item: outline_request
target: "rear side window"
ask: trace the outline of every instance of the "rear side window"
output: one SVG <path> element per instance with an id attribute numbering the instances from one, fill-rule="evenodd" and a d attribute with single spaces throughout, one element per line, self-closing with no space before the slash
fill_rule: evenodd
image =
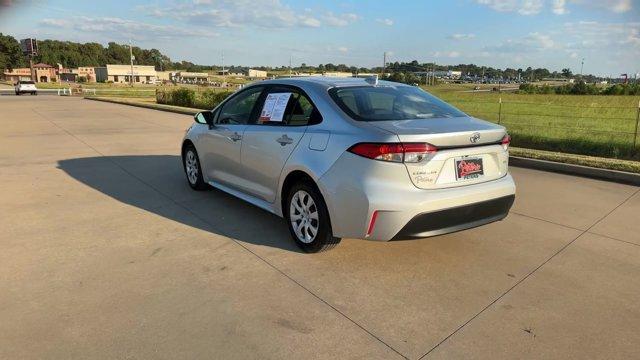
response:
<path id="1" fill-rule="evenodd" d="M 311 101 L 306 95 L 297 89 L 286 87 L 274 87 L 269 90 L 261 104 L 260 116 L 258 118 L 256 124 L 263 125 L 275 125 L 302 126 L 320 123 L 322 119 L 320 114 Z"/>
<path id="2" fill-rule="evenodd" d="M 467 115 L 452 106 L 416 87 L 404 86 L 363 86 L 359 87 L 334 88 L 329 91 L 332 98 L 352 119 L 362 121 L 374 121 L 420 119 L 440 118 L 445 117 L 463 117 Z"/>

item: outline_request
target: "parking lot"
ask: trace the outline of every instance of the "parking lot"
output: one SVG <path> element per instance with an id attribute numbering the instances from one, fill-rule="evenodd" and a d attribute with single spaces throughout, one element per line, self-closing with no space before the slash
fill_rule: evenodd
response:
<path id="1" fill-rule="evenodd" d="M 311 255 L 298 252 L 281 219 L 218 191 L 192 192 L 185 181 L 179 156 L 180 140 L 193 118 L 182 115 L 73 98 L 52 96 L 0 96 L 0 359 L 73 358 L 139 359 L 144 358 L 239 358 L 382 358 L 486 359 L 505 358 L 636 358 L 640 342 L 640 192 L 638 187 L 512 167 L 518 190 L 516 204 L 506 220 L 471 230 L 428 239 L 382 243 L 345 239 L 333 251 Z"/>

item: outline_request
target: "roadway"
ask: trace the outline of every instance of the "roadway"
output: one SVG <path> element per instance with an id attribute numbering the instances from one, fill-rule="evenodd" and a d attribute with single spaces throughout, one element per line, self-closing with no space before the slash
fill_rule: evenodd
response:
<path id="1" fill-rule="evenodd" d="M 519 191 L 512 213 L 503 221 L 471 230 L 428 239 L 383 243 L 346 239 L 332 251 L 311 255 L 297 251 L 282 220 L 219 191 L 192 192 L 185 182 L 179 157 L 180 139 L 192 120 L 189 116 L 67 97 L 1 96 L 0 103 L 0 359 L 147 358 L 276 358 L 447 359 L 636 358 L 640 341 L 640 192 L 638 187 L 512 167 Z"/>

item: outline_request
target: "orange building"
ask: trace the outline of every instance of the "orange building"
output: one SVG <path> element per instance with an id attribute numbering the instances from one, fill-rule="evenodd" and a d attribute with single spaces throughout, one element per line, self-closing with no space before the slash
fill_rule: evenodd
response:
<path id="1" fill-rule="evenodd" d="M 3 76 L 6 81 L 16 82 L 22 80 L 33 80 L 36 82 L 48 82 L 57 81 L 57 69 L 50 65 L 42 63 L 34 64 L 34 70 L 36 79 L 32 79 L 31 72 L 29 68 L 17 68 L 10 71 L 5 69 Z"/>

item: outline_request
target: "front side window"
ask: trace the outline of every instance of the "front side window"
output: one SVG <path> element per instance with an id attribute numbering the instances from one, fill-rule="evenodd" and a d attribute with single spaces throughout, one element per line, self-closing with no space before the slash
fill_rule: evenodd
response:
<path id="1" fill-rule="evenodd" d="M 218 117 L 216 123 L 221 124 L 247 124 L 250 120 L 254 107 L 262 92 L 263 88 L 261 87 L 252 87 L 236 95 L 223 104 Z"/>
<path id="2" fill-rule="evenodd" d="M 467 115 L 441 100 L 416 87 L 404 86 L 363 86 L 361 87 L 354 87 L 334 88 L 330 90 L 331 97 L 349 116 L 356 120 L 363 121 L 374 121 L 397 120 L 443 118 L 452 117 L 463 117 Z"/>

